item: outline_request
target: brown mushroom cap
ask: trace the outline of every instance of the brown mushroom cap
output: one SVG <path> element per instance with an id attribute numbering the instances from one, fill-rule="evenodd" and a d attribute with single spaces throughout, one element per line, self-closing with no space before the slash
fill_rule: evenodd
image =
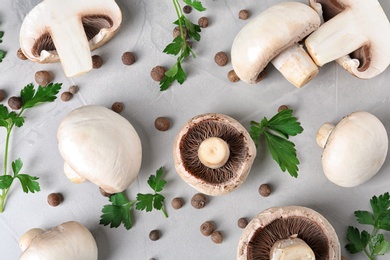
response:
<path id="1" fill-rule="evenodd" d="M 276 207 L 270 208 L 260 213 L 247 225 L 242 234 L 238 246 L 237 259 L 242 260 L 261 259 L 270 260 L 270 252 L 273 245 L 276 241 L 287 238 L 297 233 L 297 237 L 306 242 L 314 252 L 317 259 L 340 259 L 340 244 L 336 232 L 329 222 L 321 215 L 317 212 L 309 208 L 298 206 L 289 206 L 285 207 Z"/>
<path id="2" fill-rule="evenodd" d="M 236 120 L 228 116 L 221 114 L 210 113 L 196 116 L 187 122 L 187 123 L 179 132 L 174 143 L 173 151 L 176 170 L 183 180 L 199 191 L 208 195 L 222 195 L 231 192 L 244 182 L 248 175 L 256 155 L 256 147 L 249 134 L 243 126 Z M 226 163 L 219 168 L 213 169 L 205 166 L 198 157 L 198 149 L 201 143 L 209 137 L 218 137 L 224 140 L 228 144 L 230 151 L 230 155 Z"/>

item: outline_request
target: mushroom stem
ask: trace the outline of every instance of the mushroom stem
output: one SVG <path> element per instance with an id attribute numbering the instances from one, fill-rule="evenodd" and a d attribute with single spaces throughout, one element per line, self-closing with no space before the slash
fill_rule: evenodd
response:
<path id="1" fill-rule="evenodd" d="M 298 239 L 296 234 L 286 239 L 276 241 L 272 247 L 270 253 L 270 260 L 293 260 L 297 259 L 304 260 L 315 260 L 315 255 L 313 251 L 306 243 L 306 242 L 299 238 Z"/>
<path id="2" fill-rule="evenodd" d="M 204 140 L 200 145 L 198 151 L 198 156 L 200 161 L 206 166 L 210 168 L 215 169 L 222 167 L 228 161 L 230 154 L 230 150 L 228 144 L 222 139 L 218 137 L 211 137 Z"/>
<path id="3" fill-rule="evenodd" d="M 281 53 L 270 62 L 275 66 L 275 68 L 281 72 L 282 74 L 290 83 L 299 88 L 303 86 L 307 83 L 317 75 L 319 71 L 317 65 L 313 61 L 309 54 L 303 49 L 302 45 L 296 43 Z"/>
<path id="4" fill-rule="evenodd" d="M 317 133 L 316 140 L 317 144 L 322 148 L 325 148 L 325 146 L 329 137 L 335 126 L 332 124 L 328 122 L 324 124 L 323 124 Z"/>

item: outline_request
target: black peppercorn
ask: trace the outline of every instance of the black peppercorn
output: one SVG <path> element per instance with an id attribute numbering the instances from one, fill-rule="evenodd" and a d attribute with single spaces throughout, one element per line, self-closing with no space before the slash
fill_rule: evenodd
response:
<path id="1" fill-rule="evenodd" d="M 149 234 L 149 236 L 150 240 L 154 241 L 158 240 L 161 236 L 161 232 L 158 230 L 152 230 Z"/>
<path id="2" fill-rule="evenodd" d="M 123 111 L 124 107 L 123 103 L 121 102 L 114 102 L 111 107 L 112 110 L 117 113 L 121 113 Z"/>

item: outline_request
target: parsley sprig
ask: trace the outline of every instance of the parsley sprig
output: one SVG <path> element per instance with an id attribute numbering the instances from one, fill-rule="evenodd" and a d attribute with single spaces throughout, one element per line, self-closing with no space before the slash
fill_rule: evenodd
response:
<path id="1" fill-rule="evenodd" d="M 173 23 L 179 26 L 180 30 L 180 35 L 173 39 L 171 43 L 166 46 L 163 52 L 174 56 L 178 56 L 176 63 L 169 70 L 165 72 L 165 76 L 160 82 L 160 90 L 163 91 L 168 89 L 172 85 L 175 80 L 180 84 L 184 82 L 187 76 L 182 67 L 182 63 L 187 57 L 191 56 L 197 58 L 191 47 L 187 42 L 185 36 L 184 31 L 184 27 L 187 31 L 188 38 L 200 41 L 201 37 L 199 33 L 201 32 L 200 26 L 191 22 L 184 14 L 180 5 L 179 0 L 173 0 L 173 3 L 178 19 Z M 203 6 L 201 2 L 197 0 L 183 0 L 184 3 L 191 6 L 196 10 L 201 12 L 207 10 Z"/>
<path id="2" fill-rule="evenodd" d="M 383 234 L 379 233 L 379 230 L 383 230 L 390 231 L 390 199 L 389 194 L 387 191 L 385 194 L 378 196 L 380 197 L 373 196 L 370 201 L 372 212 L 366 211 L 355 211 L 354 214 L 358 223 L 373 226 L 373 229 L 371 233 L 364 230 L 360 233 L 359 229 L 352 226 L 349 226 L 347 230 L 347 238 L 349 242 L 345 247 L 350 253 L 354 254 L 362 252 L 371 260 L 375 260 L 375 256 L 382 255 L 390 251 L 390 243 L 385 238 Z"/>
<path id="3" fill-rule="evenodd" d="M 100 224 L 105 225 L 110 225 L 111 228 L 117 228 L 123 223 L 126 229 L 130 229 L 133 225 L 131 219 L 131 210 L 134 204 L 137 211 L 138 210 L 146 210 L 146 212 L 150 212 L 154 209 L 161 210 L 166 218 L 168 217 L 165 209 L 164 204 L 165 197 L 159 193 L 163 190 L 166 183 L 166 181 L 162 179 L 163 172 L 163 168 L 161 166 L 156 172 L 156 174 L 150 176 L 147 182 L 151 188 L 154 192 L 153 194 L 149 193 L 146 194 L 138 193 L 136 199 L 136 200 L 129 201 L 124 192 L 113 194 L 115 195 L 110 196 L 109 201 L 112 203 L 109 205 L 105 205 L 102 210 L 102 216 L 101 214 Z"/>
<path id="4" fill-rule="evenodd" d="M 23 166 L 22 160 L 18 159 L 12 162 L 12 175 L 8 173 L 8 162 L 10 138 L 14 126 L 18 127 L 22 127 L 25 121 L 25 117 L 22 115 L 25 110 L 47 102 L 53 102 L 56 98 L 56 96 L 61 88 L 62 84 L 58 83 L 55 84 L 51 83 L 47 87 L 38 86 L 36 91 L 33 84 L 29 84 L 21 90 L 20 95 L 23 104 L 19 113 L 15 113 L 14 111 L 9 112 L 7 107 L 0 103 L 0 127 L 4 127 L 6 130 L 6 136 L 4 157 L 3 170 L 3 174 L 0 178 L 0 188 L 1 192 L 0 199 L 0 212 L 4 211 L 5 202 L 9 191 L 14 180 L 17 179 L 20 181 L 22 188 L 25 193 L 29 192 L 34 193 L 40 191 L 40 187 L 37 181 L 40 178 L 26 174 L 21 174 L 20 172 Z"/>
<path id="5" fill-rule="evenodd" d="M 5 57 L 7 52 L 3 50 L 0 50 L 0 62 L 2 62 Z M 4 35 L 4 32 L 2 31 L 0 31 L 0 43 L 2 43 L 2 39 Z"/>
<path id="6" fill-rule="evenodd" d="M 299 161 L 296 154 L 295 144 L 288 140 L 289 136 L 294 136 L 301 133 L 303 129 L 295 117 L 292 116 L 293 110 L 289 109 L 284 109 L 269 120 L 265 117 L 259 122 L 251 121 L 250 135 L 257 146 L 258 146 L 259 138 L 262 134 L 264 136 L 272 157 L 279 165 L 283 172 L 288 171 L 292 177 L 298 177 L 298 167 Z"/>

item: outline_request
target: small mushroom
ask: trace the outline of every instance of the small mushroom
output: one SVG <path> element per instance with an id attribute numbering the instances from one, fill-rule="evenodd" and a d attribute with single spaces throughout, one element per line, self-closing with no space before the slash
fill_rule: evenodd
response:
<path id="1" fill-rule="evenodd" d="M 377 0 L 373 0 L 369 1 L 365 0 L 310 0 L 310 5 L 323 15 L 325 23 L 305 40 L 305 44 L 309 53 L 317 65 L 322 66 L 327 63 L 335 60 L 346 70 L 356 77 L 366 79 L 374 77 L 384 71 L 390 63 L 390 24 L 388 19 L 380 4 Z"/>
<path id="2" fill-rule="evenodd" d="M 73 221 L 62 224 L 50 230 L 46 231 L 35 228 L 28 231 L 21 237 L 19 243 L 23 252 L 19 259 L 20 260 L 31 260 L 35 259 L 46 260 L 50 260 L 54 259 L 59 260 L 80 259 L 87 260 L 94 260 L 98 259 L 98 251 L 96 241 L 88 229 L 78 222 Z"/>
<path id="3" fill-rule="evenodd" d="M 340 259 L 341 255 L 340 244 L 336 232 L 330 223 L 319 213 L 309 208 L 300 206 L 288 206 L 284 207 L 276 207 L 270 208 L 260 213 L 248 223 L 242 234 L 238 245 L 237 260 L 263 260 L 318 259 Z M 297 254 L 302 252 L 306 253 L 307 258 L 296 258 Z M 289 255 L 294 252 L 292 257 Z M 314 252 L 315 258 L 312 258 Z"/>
<path id="4" fill-rule="evenodd" d="M 174 143 L 173 151 L 176 170 L 183 180 L 200 192 L 213 196 L 226 194 L 234 190 L 244 182 L 248 175 L 256 155 L 256 147 L 245 128 L 236 120 L 228 116 L 221 114 L 210 113 L 197 116 L 189 120 L 185 126 L 179 132 Z"/>
<path id="5" fill-rule="evenodd" d="M 367 112 L 360 111 L 352 113 L 345 117 L 335 126 L 330 123 L 326 123 L 321 127 L 317 133 L 317 144 L 324 149 L 322 155 L 322 165 L 325 176 L 332 182 L 343 187 L 353 187 L 361 184 L 369 180 L 379 171 L 383 164 L 387 155 L 388 145 L 388 139 L 386 129 L 378 118 Z"/>
<path id="6" fill-rule="evenodd" d="M 142 153 L 141 142 L 137 133 L 132 125 L 122 116 L 105 107 L 90 105 L 78 108 L 69 113 L 61 122 L 58 128 L 57 134 L 59 150 L 64 160 L 64 171 L 67 177 L 73 182 L 78 183 L 88 180 L 94 183 L 100 187 L 106 192 L 112 194 L 121 192 L 127 188 L 134 180 L 137 176 L 141 165 Z"/>
<path id="7" fill-rule="evenodd" d="M 66 1 L 58 0 L 44 0 L 30 11 L 23 21 L 20 31 L 20 43 L 21 49 L 26 57 L 31 61 L 43 63 L 49 63 L 61 61 L 65 73 L 67 77 L 72 77 L 84 74 L 92 69 L 91 50 L 98 48 L 111 39 L 119 29 L 122 19 L 121 11 L 114 0 L 70 0 Z"/>
<path id="8" fill-rule="evenodd" d="M 317 75 L 318 68 L 303 48 L 299 43 L 308 35 L 319 27 L 321 20 L 319 15 L 311 8 L 303 3 L 291 2 L 285 2 L 270 7 L 255 17 L 247 24 L 242 28 L 235 38 L 231 50 L 231 60 L 234 70 L 240 79 L 248 83 L 257 83 L 259 75 L 267 65 L 270 62 L 280 71 L 287 80 L 297 87 L 301 87 Z"/>

